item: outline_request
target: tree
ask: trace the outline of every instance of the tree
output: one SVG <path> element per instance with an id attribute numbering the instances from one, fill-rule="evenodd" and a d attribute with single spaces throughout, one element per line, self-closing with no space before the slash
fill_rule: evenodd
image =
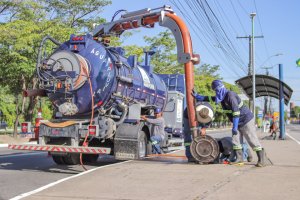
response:
<path id="1" fill-rule="evenodd" d="M 50 20 L 57 19 L 68 26 L 72 28 L 78 28 L 79 30 L 83 28 L 88 28 L 88 31 L 92 29 L 94 23 L 103 23 L 104 19 L 98 16 L 102 10 L 102 8 L 112 3 L 110 0 L 45 0 L 47 7 L 47 13 L 49 13 Z M 55 13 L 55 15 L 52 14 Z"/>
<path id="2" fill-rule="evenodd" d="M 4 118 L 2 119 L 7 123 L 9 127 L 12 127 L 15 119 L 16 114 L 15 113 L 15 98 L 13 95 L 9 94 L 9 90 L 8 87 L 0 87 L 0 111 Z"/>
<path id="3" fill-rule="evenodd" d="M 172 34 L 169 30 L 165 30 L 167 31 L 160 32 L 157 36 L 151 37 L 145 36 L 144 39 L 147 44 L 148 44 L 147 49 L 156 48 L 157 52 L 152 56 L 151 63 L 154 68 L 154 72 L 159 73 L 171 74 L 174 73 L 183 73 L 184 70 L 183 65 L 177 62 L 176 42 Z"/>
<path id="4" fill-rule="evenodd" d="M 111 1 L 103 0 L 39 0 L 28 0 L 22 1 L 16 0 L 14 1 L 2 1 L 0 4 L 0 15 L 4 16 L 4 20 L 0 25 L 0 61 L 0 86 L 7 87 L 15 95 L 17 112 L 20 105 L 24 108 L 25 104 L 25 97 L 20 102 L 19 95 L 22 90 L 35 85 L 32 83 L 39 46 L 41 41 L 44 36 L 49 35 L 60 41 L 66 41 L 71 33 L 77 33 L 91 28 L 93 24 L 105 21 L 99 17 L 93 16 L 100 13 L 104 6 L 108 5 Z M 30 98 L 29 108 L 26 112 L 26 120 L 32 120 L 33 108 L 36 101 L 34 98 Z M 18 114 L 22 114 L 25 109 L 21 109 Z M 18 116 L 17 114 L 15 123 L 18 124 Z"/>
<path id="5" fill-rule="evenodd" d="M 218 72 L 220 68 L 220 66 L 219 65 L 215 65 L 211 66 L 210 64 L 204 64 L 202 65 L 197 67 L 196 65 L 195 70 L 195 74 L 198 75 L 202 75 L 204 77 L 209 76 L 214 78 L 215 79 L 221 79 L 220 74 L 219 76 Z"/>

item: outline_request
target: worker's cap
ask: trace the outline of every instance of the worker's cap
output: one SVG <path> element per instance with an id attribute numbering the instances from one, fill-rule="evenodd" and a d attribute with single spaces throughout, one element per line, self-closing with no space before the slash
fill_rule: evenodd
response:
<path id="1" fill-rule="evenodd" d="M 211 85 L 211 88 L 215 91 L 216 91 L 224 87 L 224 85 L 221 80 L 214 80 Z"/>
<path id="2" fill-rule="evenodd" d="M 206 124 L 212 121 L 214 117 L 214 113 L 212 108 L 210 104 L 206 102 L 198 102 L 196 106 L 196 116 L 197 120 L 199 123 Z"/>
<path id="3" fill-rule="evenodd" d="M 154 113 L 157 114 L 161 113 L 161 109 L 159 108 L 155 108 Z"/>

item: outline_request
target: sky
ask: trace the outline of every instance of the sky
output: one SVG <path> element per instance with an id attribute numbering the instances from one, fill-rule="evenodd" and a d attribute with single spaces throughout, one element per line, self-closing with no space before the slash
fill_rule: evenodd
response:
<path id="1" fill-rule="evenodd" d="M 156 8 L 166 5 L 170 5 L 177 15 L 185 21 L 190 31 L 193 44 L 193 49 L 195 53 L 200 54 L 201 58 L 201 64 L 220 65 L 220 74 L 224 81 L 232 84 L 237 80 L 247 75 L 248 71 L 249 55 L 249 43 L 248 39 L 237 39 L 237 38 L 251 35 L 251 22 L 250 13 L 255 12 L 256 16 L 254 19 L 254 36 L 264 36 L 264 38 L 255 38 L 255 70 L 256 74 L 266 74 L 266 66 L 270 74 L 278 79 L 279 75 L 278 64 L 283 64 L 283 81 L 291 87 L 294 91 L 290 102 L 293 102 L 300 107 L 300 67 L 296 67 L 296 60 L 300 58 L 300 23 L 299 16 L 300 0 L 112 0 L 112 4 L 105 7 L 99 15 L 109 21 L 110 21 L 115 12 L 121 9 L 125 9 L 129 12 L 146 8 Z M 216 32 L 211 32 L 208 20 L 202 9 L 192 4 L 198 1 L 208 3 L 222 29 L 219 29 L 218 36 L 222 36 L 226 40 L 221 40 L 215 36 Z M 138 32 L 124 42 L 126 44 L 144 45 L 143 36 L 154 36 L 167 29 L 156 24 L 155 28 L 151 29 L 140 28 Z M 263 98 L 256 98 L 256 105 L 262 107 L 263 103 Z M 273 107 L 278 110 L 279 101 L 274 99 Z M 234 47 L 224 51 L 224 47 Z M 121 15 L 117 15 L 115 19 L 119 19 Z M 212 25 L 216 25 L 216 20 Z"/>
<path id="2" fill-rule="evenodd" d="M 293 102 L 300 107 L 300 67 L 297 68 L 295 61 L 300 57 L 300 53 L 299 49 L 300 45 L 300 25 L 299 14 L 300 0 L 206 0 L 218 19 L 226 34 L 239 56 L 239 65 L 234 64 L 229 55 L 225 55 L 221 50 L 217 41 L 213 39 L 209 40 L 207 36 L 196 27 L 204 26 L 195 17 L 199 19 L 202 14 L 200 9 L 196 10 L 192 13 L 191 9 L 187 6 L 191 0 L 151 0 L 112 0 L 112 4 L 106 7 L 100 15 L 110 21 L 113 14 L 120 9 L 131 11 L 147 8 L 156 8 L 165 5 L 170 5 L 177 15 L 187 22 L 190 30 L 193 43 L 193 51 L 201 55 L 201 64 L 206 63 L 214 65 L 220 65 L 220 73 L 224 81 L 231 83 L 240 78 L 247 75 L 248 70 L 249 56 L 248 39 L 237 39 L 236 36 L 247 36 L 251 34 L 251 22 L 250 13 L 254 11 L 257 15 L 254 19 L 254 35 L 259 36 L 263 35 L 265 37 L 255 39 L 255 72 L 258 74 L 265 74 L 267 70 L 262 68 L 267 66 L 270 74 L 278 79 L 279 74 L 278 63 L 282 64 L 284 68 L 283 73 L 283 81 L 291 87 L 294 91 L 290 102 Z M 153 36 L 166 29 L 157 26 L 151 30 L 142 28 L 137 34 L 125 41 L 126 44 L 143 44 L 143 35 Z M 257 106 L 263 106 L 262 98 L 257 98 L 256 103 Z M 186 13 L 190 13 L 193 17 L 189 25 Z M 279 109 L 276 104 L 277 100 L 273 100 L 275 109 Z M 179 9 L 183 10 L 184 6 L 186 10 L 182 13 Z M 121 17 L 117 15 L 116 19 Z M 177 6 L 172 3 L 176 2 Z M 278 56 L 275 54 L 283 54 Z"/>

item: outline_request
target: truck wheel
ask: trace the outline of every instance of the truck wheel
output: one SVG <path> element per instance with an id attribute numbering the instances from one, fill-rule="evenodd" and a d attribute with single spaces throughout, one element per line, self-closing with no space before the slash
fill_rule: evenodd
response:
<path id="1" fill-rule="evenodd" d="M 80 154 L 72 154 L 68 153 L 67 155 L 63 156 L 63 161 L 66 163 L 64 164 L 71 165 L 76 165 L 80 163 Z"/>
<path id="2" fill-rule="evenodd" d="M 63 156 L 59 155 L 52 155 L 52 158 L 55 163 L 59 165 L 64 165 L 65 163 L 63 159 Z"/>
<path id="3" fill-rule="evenodd" d="M 138 154 L 139 158 L 138 156 L 139 160 L 141 158 L 143 158 L 147 156 L 147 145 L 148 141 L 146 135 L 144 131 L 140 131 L 139 133 L 138 142 Z"/>
<path id="4" fill-rule="evenodd" d="M 83 161 L 89 163 L 96 163 L 99 156 L 99 154 L 83 154 Z"/>

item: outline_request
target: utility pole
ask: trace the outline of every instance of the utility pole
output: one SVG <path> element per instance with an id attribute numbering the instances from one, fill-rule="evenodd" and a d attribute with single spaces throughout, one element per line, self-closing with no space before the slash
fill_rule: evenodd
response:
<path id="1" fill-rule="evenodd" d="M 282 64 L 279 64 L 279 78 L 280 82 L 279 87 L 279 106 L 280 110 L 279 114 L 280 130 L 280 134 L 279 138 L 283 140 L 284 140 L 286 136 L 285 136 L 284 119 L 284 102 L 283 81 L 283 69 Z"/>
<path id="2" fill-rule="evenodd" d="M 254 18 L 256 15 L 256 13 L 252 13 L 250 14 L 252 25 L 252 34 L 248 36 L 242 37 L 237 37 L 237 39 L 239 39 L 244 38 L 249 39 L 249 62 L 248 71 L 248 75 L 252 75 L 252 82 L 253 86 L 252 97 L 252 101 L 249 102 L 250 109 L 251 109 L 253 113 L 255 118 L 256 118 L 255 113 L 255 90 L 256 92 L 255 85 L 255 74 L 254 57 L 254 39 L 257 38 L 263 38 L 263 36 L 254 36 Z"/>

